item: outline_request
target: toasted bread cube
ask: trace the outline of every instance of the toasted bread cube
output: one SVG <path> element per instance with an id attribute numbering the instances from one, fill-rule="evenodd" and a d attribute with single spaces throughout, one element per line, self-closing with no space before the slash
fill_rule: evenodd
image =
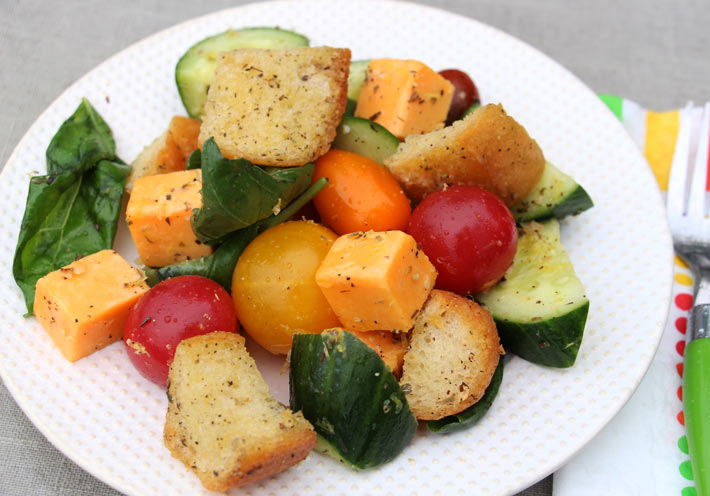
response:
<path id="1" fill-rule="evenodd" d="M 186 339 L 178 345 L 169 373 L 168 392 L 169 403 L 164 430 L 164 443 L 173 456 L 181 461 L 196 474 L 206 488 L 213 491 L 223 491 L 259 480 L 282 471 L 304 459 L 316 443 L 316 434 L 311 425 L 300 412 L 294 413 L 271 396 L 269 389 L 244 345 L 244 338 L 236 334 L 219 331 Z"/>
<path id="2" fill-rule="evenodd" d="M 340 237 L 335 241 L 316 272 L 316 281 L 343 326 L 349 330 L 358 331 L 380 330 L 405 331 L 411 328 L 415 317 L 434 285 L 436 277 L 436 270 L 427 257 L 418 247 L 413 237 L 401 231 L 369 232 L 351 233 Z"/>
<path id="3" fill-rule="evenodd" d="M 78 260 L 37 280 L 33 312 L 38 321 L 50 336 L 67 360 L 74 362 L 122 338 L 125 323 L 130 307 L 149 289 L 141 272 L 132 266 L 113 250 L 103 250 Z"/>
<path id="4" fill-rule="evenodd" d="M 416 319 L 411 335 L 409 348 L 404 357 L 403 371 L 400 384 L 408 389 L 407 401 L 413 414 L 419 420 L 434 420 L 461 412 L 479 400 L 490 383 L 500 358 L 501 350 L 499 338 L 495 324 L 490 314 L 472 300 L 447 291 L 433 290 Z"/>
<path id="5" fill-rule="evenodd" d="M 400 139 L 412 134 L 421 134 L 443 128 L 454 93 L 453 84 L 423 63 L 415 60 L 374 59 L 369 64 L 355 111 L 355 116 L 369 119 L 382 125 Z"/>
<path id="6" fill-rule="evenodd" d="M 198 241 L 190 225 L 192 210 L 201 206 L 201 170 L 196 169 L 142 177 L 136 180 L 127 205 L 126 218 L 131 235 L 142 262 L 147 266 L 160 267 L 212 254 L 212 248 Z"/>
<path id="7" fill-rule="evenodd" d="M 344 112 L 347 100 L 347 80 L 350 58 L 350 50 L 325 47 L 301 47 L 278 50 L 244 49 L 221 53 L 214 77 L 210 86 L 199 138 L 200 147 L 210 137 L 214 138 L 223 155 L 228 158 L 243 158 L 255 164 L 275 166 L 302 165 L 313 161 L 328 151 Z"/>
<path id="8" fill-rule="evenodd" d="M 171 120 L 167 131 L 155 140 L 138 155 L 132 164 L 132 170 L 126 185 L 126 191 L 130 192 L 136 179 L 146 176 L 184 170 L 190 154 L 198 148 L 198 137 L 201 123 L 197 120 L 182 116 L 174 116 Z"/>
<path id="9" fill-rule="evenodd" d="M 468 184 L 485 188 L 497 194 L 510 206 L 523 199 L 539 181 L 545 165 L 545 158 L 539 146 L 528 134 L 524 127 L 507 114 L 501 105 L 490 104 L 479 108 L 462 120 L 454 122 L 451 126 L 419 136 L 409 136 L 399 147 L 396 153 L 385 160 L 385 165 L 401 184 L 408 196 L 420 201 L 428 194 L 449 185 Z"/>

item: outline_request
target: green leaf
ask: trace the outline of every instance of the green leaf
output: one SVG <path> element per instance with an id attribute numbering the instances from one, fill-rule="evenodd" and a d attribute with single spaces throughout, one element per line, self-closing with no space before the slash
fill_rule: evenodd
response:
<path id="1" fill-rule="evenodd" d="M 54 172 L 46 175 L 33 177 L 30 182 L 25 212 L 21 226 L 13 264 L 13 275 L 24 296 L 28 314 L 32 313 L 36 282 L 39 278 L 84 256 L 112 247 L 116 231 L 125 181 L 131 168 L 112 155 L 111 160 L 105 159 L 107 142 L 103 125 L 89 125 L 79 126 L 76 122 L 104 122 L 84 99 L 74 115 L 62 125 L 50 144 L 53 165 L 47 164 Z M 97 160 L 92 163 L 81 163 L 76 160 L 81 156 L 88 160 Z M 70 145 L 82 148 L 72 153 Z M 114 143 L 109 133 L 111 148 Z"/>
<path id="2" fill-rule="evenodd" d="M 200 241 L 209 244 L 217 244 L 229 233 L 249 226 L 270 216 L 274 216 L 307 188 L 313 175 L 314 164 L 287 168 L 257 166 L 243 159 L 232 160 L 224 158 L 213 139 L 209 139 L 203 146 L 201 156 L 202 180 L 202 208 L 194 212 L 191 221 L 193 230 Z"/>
<path id="3" fill-rule="evenodd" d="M 278 214 L 267 218 L 246 228 L 230 233 L 212 255 L 156 269 L 144 268 L 148 285 L 153 286 L 163 280 L 182 275 L 200 275 L 214 280 L 231 292 L 232 275 L 239 257 L 249 243 L 262 232 L 269 228 L 289 219 L 327 185 L 327 179 L 321 178 L 312 185 L 300 196 Z"/>
<path id="4" fill-rule="evenodd" d="M 468 428 L 479 421 L 486 413 L 490 408 L 498 392 L 503 377 L 504 359 L 501 357 L 489 385 L 480 400 L 458 414 L 448 416 L 441 419 L 427 422 L 427 428 L 432 432 L 444 434 Z"/>
<path id="5" fill-rule="evenodd" d="M 92 167 L 101 160 L 112 160 L 115 156 L 115 144 L 109 127 L 86 99 L 82 99 L 80 105 L 71 117 L 64 122 L 51 141 L 46 151 L 47 173 L 54 174 L 69 170 L 75 170 L 81 172 Z"/>
<path id="6" fill-rule="evenodd" d="M 198 148 L 191 153 L 187 160 L 186 165 L 186 170 L 201 169 L 201 150 Z"/>

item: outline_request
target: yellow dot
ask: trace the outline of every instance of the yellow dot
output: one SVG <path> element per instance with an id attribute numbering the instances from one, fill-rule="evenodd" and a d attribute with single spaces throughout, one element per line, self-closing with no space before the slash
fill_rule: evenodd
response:
<path id="1" fill-rule="evenodd" d="M 693 285 L 693 281 L 691 277 L 685 274 L 684 274 L 679 273 L 674 276 L 675 281 L 680 284 L 687 286 L 691 286 Z"/>
<path id="2" fill-rule="evenodd" d="M 674 258 L 675 260 L 675 264 L 680 267 L 685 269 L 689 268 L 688 264 L 681 258 L 680 257 L 676 255 Z"/>

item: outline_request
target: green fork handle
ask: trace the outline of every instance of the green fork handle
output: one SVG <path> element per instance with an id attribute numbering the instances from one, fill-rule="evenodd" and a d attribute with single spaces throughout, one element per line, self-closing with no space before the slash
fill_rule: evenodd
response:
<path id="1" fill-rule="evenodd" d="M 710 496 L 710 337 L 700 337 L 689 342 L 684 352 L 683 391 L 683 398 L 684 416 L 690 457 L 692 465 L 694 482 L 697 496 Z M 707 326 L 710 325 L 710 305 L 698 305 L 691 310 L 697 327 L 704 320 L 705 330 L 710 331 Z"/>

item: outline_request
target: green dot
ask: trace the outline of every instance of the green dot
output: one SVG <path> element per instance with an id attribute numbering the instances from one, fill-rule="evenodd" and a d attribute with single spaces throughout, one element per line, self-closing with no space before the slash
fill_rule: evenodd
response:
<path id="1" fill-rule="evenodd" d="M 689 453 L 687 437 L 684 434 L 678 441 L 678 447 L 683 453 L 687 454 Z"/>
<path id="2" fill-rule="evenodd" d="M 697 496 L 696 490 L 694 486 L 690 486 L 682 489 L 681 494 L 681 496 Z"/>
<path id="3" fill-rule="evenodd" d="M 693 473 L 691 464 L 692 463 L 688 460 L 680 464 L 679 469 L 681 475 L 688 480 L 693 480 Z"/>

